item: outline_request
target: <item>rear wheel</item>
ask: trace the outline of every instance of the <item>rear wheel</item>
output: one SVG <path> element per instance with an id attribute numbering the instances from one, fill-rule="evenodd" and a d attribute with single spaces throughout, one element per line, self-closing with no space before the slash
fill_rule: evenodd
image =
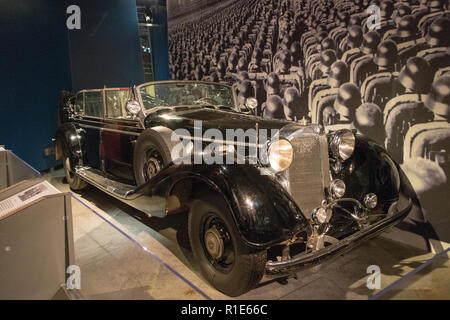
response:
<path id="1" fill-rule="evenodd" d="M 71 165 L 70 159 L 66 152 L 64 152 L 63 159 L 63 163 L 65 175 L 66 179 L 72 190 L 77 191 L 81 190 L 87 187 L 88 184 L 78 176 L 75 174 L 73 169 Z"/>
<path id="2" fill-rule="evenodd" d="M 230 296 L 238 296 L 250 290 L 256 286 L 263 276 L 267 259 L 267 250 L 262 250 L 258 251 L 252 250 L 244 245 L 236 228 L 233 220 L 225 203 L 220 197 L 208 195 L 208 197 L 197 199 L 192 202 L 188 222 L 189 236 L 192 250 L 195 258 L 198 262 L 203 276 L 218 290 Z"/>

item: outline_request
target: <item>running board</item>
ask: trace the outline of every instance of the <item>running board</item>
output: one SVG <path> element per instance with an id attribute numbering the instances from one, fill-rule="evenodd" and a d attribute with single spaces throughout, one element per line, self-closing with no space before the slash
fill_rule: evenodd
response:
<path id="1" fill-rule="evenodd" d="M 114 180 L 112 176 L 99 170 L 88 167 L 77 167 L 75 170 L 77 175 L 86 182 L 94 186 L 113 197 L 134 208 L 145 213 L 150 216 L 161 217 L 166 217 L 166 199 L 162 197 L 146 195 L 136 192 L 137 188 L 136 186 L 125 184 Z"/>

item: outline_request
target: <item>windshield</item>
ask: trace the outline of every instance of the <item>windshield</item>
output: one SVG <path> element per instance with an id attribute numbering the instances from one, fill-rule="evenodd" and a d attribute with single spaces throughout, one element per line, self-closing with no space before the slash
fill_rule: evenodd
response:
<path id="1" fill-rule="evenodd" d="M 229 87 L 222 85 L 199 83 L 186 83 L 180 82 L 178 83 L 170 83 L 150 84 L 140 88 L 140 94 L 142 98 L 144 108 L 147 110 L 157 107 L 164 106 L 199 105 L 206 104 L 216 106 L 221 106 L 231 108 L 235 106 L 232 90 Z"/>

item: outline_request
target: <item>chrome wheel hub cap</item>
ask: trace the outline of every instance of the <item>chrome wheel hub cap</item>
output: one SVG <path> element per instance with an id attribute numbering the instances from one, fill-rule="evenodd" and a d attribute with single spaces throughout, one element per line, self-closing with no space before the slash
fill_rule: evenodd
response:
<path id="1" fill-rule="evenodd" d="M 147 174 L 148 178 L 150 178 L 157 174 L 161 169 L 161 166 L 158 160 L 154 158 L 150 158 L 147 162 Z"/>
<path id="2" fill-rule="evenodd" d="M 208 252 L 210 256 L 214 259 L 218 259 L 222 257 L 223 256 L 224 248 L 224 243 L 221 237 L 219 232 L 215 226 L 212 227 L 206 231 L 205 236 L 205 245 Z"/>

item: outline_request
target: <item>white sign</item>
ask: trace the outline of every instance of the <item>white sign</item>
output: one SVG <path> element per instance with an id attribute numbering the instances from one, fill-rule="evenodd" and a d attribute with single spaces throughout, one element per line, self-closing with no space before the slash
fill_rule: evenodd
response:
<path id="1" fill-rule="evenodd" d="M 56 194 L 61 193 L 61 192 L 46 181 L 37 184 L 0 202 L 0 219 L 5 216 L 14 211 L 25 205 L 34 201 L 44 196 Z"/>

